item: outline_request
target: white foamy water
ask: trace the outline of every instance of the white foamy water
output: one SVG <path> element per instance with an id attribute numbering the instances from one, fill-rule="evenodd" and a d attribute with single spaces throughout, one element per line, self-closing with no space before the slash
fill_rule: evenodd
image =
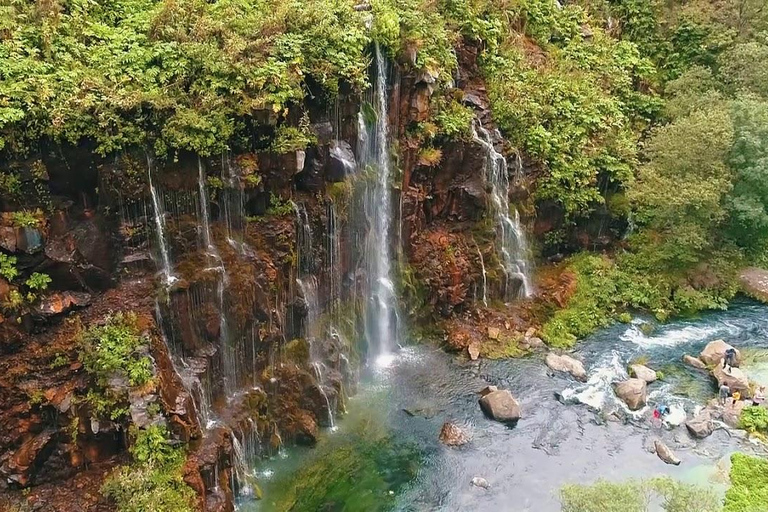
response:
<path id="1" fill-rule="evenodd" d="M 641 323 L 632 323 L 624 333 L 620 335 L 620 340 L 631 342 L 642 348 L 646 349 L 654 347 L 672 347 L 681 345 L 694 343 L 717 336 L 737 335 L 741 329 L 736 325 L 722 324 L 702 326 L 695 326 L 691 325 L 667 330 L 663 330 L 657 334 L 645 335 L 641 329 Z"/>
<path id="2" fill-rule="evenodd" d="M 607 357 L 599 363 L 597 367 L 591 370 L 591 374 L 587 383 L 571 387 L 564 390 L 560 395 L 567 401 L 573 401 L 584 404 L 597 410 L 601 410 L 609 397 L 615 397 L 612 387 L 612 383 L 618 381 L 626 379 L 628 377 L 625 369 L 622 363 L 620 354 L 616 351 L 612 351 Z"/>

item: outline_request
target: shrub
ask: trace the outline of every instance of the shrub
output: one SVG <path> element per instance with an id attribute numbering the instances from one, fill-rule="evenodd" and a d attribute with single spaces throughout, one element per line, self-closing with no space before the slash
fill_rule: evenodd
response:
<path id="1" fill-rule="evenodd" d="M 740 428 L 744 429 L 752 433 L 759 433 L 768 434 L 768 409 L 758 406 L 747 406 L 742 411 L 739 421 Z"/>
<path id="2" fill-rule="evenodd" d="M 126 377 L 132 386 L 140 386 L 146 384 L 152 377 L 152 364 L 150 358 L 139 351 L 140 347 L 146 345 L 147 341 L 139 335 L 136 315 L 119 313 L 107 319 L 104 325 L 91 327 L 82 335 L 80 358 L 88 372 L 96 376 L 101 384 L 106 384 L 106 380 L 115 374 L 121 374 Z"/>
<path id="3" fill-rule="evenodd" d="M 183 480 L 184 451 L 169 444 L 168 433 L 164 426 L 151 426 L 144 430 L 132 432 L 137 436 L 130 450 L 133 460 L 132 464 L 118 468 L 105 482 L 101 490 L 104 495 L 115 503 L 117 512 L 191 512 L 195 510 L 194 504 L 195 492 Z"/>
<path id="4" fill-rule="evenodd" d="M 731 487 L 726 493 L 725 502 L 723 512 L 760 512 L 768 510 L 768 460 L 739 453 L 735 453 L 731 457 L 732 464 L 730 473 Z"/>
<path id="5" fill-rule="evenodd" d="M 718 512 L 720 508 L 719 498 L 710 490 L 702 487 L 678 482 L 668 477 L 660 477 L 644 481 L 630 481 L 618 483 L 599 481 L 591 485 L 567 485 L 562 488 L 560 494 L 563 512 L 647 512 L 652 501 L 660 501 L 664 512 Z"/>

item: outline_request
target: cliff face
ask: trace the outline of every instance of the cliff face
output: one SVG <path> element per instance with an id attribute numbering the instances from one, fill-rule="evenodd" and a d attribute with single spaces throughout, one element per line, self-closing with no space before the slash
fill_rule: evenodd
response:
<path id="1" fill-rule="evenodd" d="M 356 385 L 356 371 L 366 352 L 358 342 L 364 321 L 361 233 L 370 221 L 360 214 L 366 172 L 360 169 L 360 124 L 368 99 L 344 95 L 331 106 L 308 100 L 305 106 L 314 140 L 309 146 L 289 151 L 227 154 L 208 159 L 182 153 L 173 161 L 160 161 L 142 149 L 105 158 L 95 157 L 88 147 L 48 149 L 26 162 L 14 162 L 26 175 L 24 201 L 4 201 L 0 243 L 5 257 L 14 257 L 18 275 L 0 277 L 0 297 L 7 306 L 0 318 L 0 474 L 6 490 L 30 489 L 30 500 L 48 511 L 71 505 L 82 510 L 111 509 L 97 491 L 109 469 L 126 461 L 131 428 L 166 424 L 174 439 L 189 447 L 183 478 L 198 494 L 200 510 L 232 510 L 234 494 L 252 485 L 242 474 L 247 465 L 291 442 L 313 444 L 319 428 L 331 425 Z M 432 141 L 427 155 L 417 130 L 431 119 L 436 101 L 454 100 L 472 109 L 476 124 L 488 131 L 491 144 L 513 164 L 522 160 L 495 134 L 487 94 L 476 67 L 477 49 L 467 45 L 460 51 L 460 71 L 454 88 L 437 92 L 432 75 L 391 68 L 387 93 L 391 147 L 395 149 L 397 170 L 392 201 L 397 227 L 391 240 L 401 281 L 395 284 L 412 325 L 439 323 L 456 349 L 484 336 L 489 321 L 508 333 L 523 332 L 532 319 L 524 305 L 502 318 L 483 308 L 483 302 L 503 297 L 510 285 L 500 267 L 487 172 L 491 150 L 473 134 Z M 135 313 L 144 352 L 151 357 L 151 380 L 137 387 L 115 375 L 104 384 L 83 364 L 83 336 L 91 327 L 105 324 L 119 312 Z M 524 207 L 527 186 L 524 169 L 507 192 L 509 200 Z M 120 409 L 100 410 L 88 393 L 103 386 Z M 36 273 L 49 275 L 48 285 L 35 288 L 25 281 Z M 34 218 L 25 222 L 20 211 Z"/>

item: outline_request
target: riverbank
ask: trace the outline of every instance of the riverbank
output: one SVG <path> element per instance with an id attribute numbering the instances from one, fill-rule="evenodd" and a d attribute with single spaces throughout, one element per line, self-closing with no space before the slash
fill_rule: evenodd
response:
<path id="1" fill-rule="evenodd" d="M 363 380 L 359 394 L 350 400 L 347 413 L 334 432 L 324 431 L 315 450 L 293 448 L 255 468 L 265 496 L 261 502 L 243 503 L 243 510 L 312 510 L 344 503 L 346 510 L 471 510 L 560 511 L 558 491 L 565 484 L 667 475 L 686 482 L 715 485 L 722 494 L 727 487 L 728 456 L 734 451 L 760 451 L 737 433 L 720 428 L 705 440 L 692 440 L 683 425 L 671 430 L 653 428 L 648 418 L 652 407 L 660 401 L 679 405 L 690 416 L 714 394 L 714 386 L 707 376 L 690 373 L 679 359 L 683 352 L 697 353 L 707 342 L 722 336 L 738 347 L 768 348 L 768 307 L 740 299 L 727 311 L 706 314 L 699 318 L 654 325 L 646 335 L 639 324 L 618 324 L 587 338 L 577 346 L 576 355 L 585 360 L 589 379 L 584 385 L 562 375 L 549 376 L 541 354 L 520 359 L 460 361 L 438 350 L 416 345 L 402 350 L 389 367 L 373 368 Z M 648 408 L 630 414 L 612 393 L 609 382 L 638 354 L 646 354 L 649 365 L 663 370 L 665 379 L 650 386 Z M 477 404 L 477 392 L 488 384 L 511 390 L 519 400 L 524 414 L 514 429 L 484 418 Z M 450 448 L 439 443 L 438 432 L 445 421 L 458 423 L 472 438 L 464 447 Z M 662 438 L 684 462 L 679 466 L 664 465 L 651 450 L 654 439 Z M 562 404 L 556 397 L 569 389 L 592 398 L 587 406 Z M 488 481 L 488 490 L 470 484 L 476 476 Z"/>

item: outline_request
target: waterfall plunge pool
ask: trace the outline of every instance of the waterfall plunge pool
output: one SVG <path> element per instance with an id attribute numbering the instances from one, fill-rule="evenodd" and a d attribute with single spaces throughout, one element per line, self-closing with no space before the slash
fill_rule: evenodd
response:
<path id="1" fill-rule="evenodd" d="M 264 495 L 264 500 L 240 503 L 240 511 L 462 511 L 559 512 L 558 490 L 566 483 L 589 483 L 601 478 L 616 481 L 660 475 L 711 486 L 722 492 L 727 488 L 728 455 L 736 450 L 747 451 L 760 449 L 721 428 L 704 441 L 691 441 L 684 426 L 661 430 L 650 425 L 649 410 L 624 415 L 624 421 L 605 421 L 606 413 L 623 408 L 610 389 L 611 380 L 621 377 L 629 361 L 644 355 L 649 366 L 665 373 L 665 380 L 649 385 L 649 408 L 663 401 L 690 414 L 714 394 L 714 385 L 707 376 L 681 365 L 683 353 L 698 354 L 708 341 L 722 338 L 747 351 L 746 371 L 754 380 L 768 382 L 768 306 L 740 299 L 727 310 L 658 325 L 646 319 L 651 329 L 637 321 L 630 325 L 617 324 L 582 341 L 575 352 L 585 360 L 590 380 L 582 385 L 562 376 L 549 376 L 541 355 L 511 360 L 464 362 L 429 346 L 405 347 L 389 365 L 377 366 L 368 373 L 335 432 L 324 432 L 315 448 L 288 448 L 279 456 L 261 463 L 255 471 Z M 479 390 L 490 383 L 511 390 L 521 403 L 523 417 L 513 429 L 485 418 L 477 403 Z M 437 440 L 440 428 L 448 420 L 465 428 L 472 440 L 462 447 L 446 447 Z M 663 438 L 684 462 L 679 466 L 667 466 L 648 449 L 656 437 Z M 491 486 L 487 489 L 471 485 L 473 477 L 483 477 Z M 558 401 L 555 394 L 563 394 L 566 404 Z"/>

